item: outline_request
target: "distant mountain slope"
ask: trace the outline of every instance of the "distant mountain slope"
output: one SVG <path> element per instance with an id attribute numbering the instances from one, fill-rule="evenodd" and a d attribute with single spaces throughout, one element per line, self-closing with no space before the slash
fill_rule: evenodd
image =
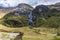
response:
<path id="1" fill-rule="evenodd" d="M 29 10 L 33 10 L 33 7 L 27 4 L 23 3 L 19 4 L 18 6 L 14 7 L 7 7 L 9 8 L 5 7 L 0 7 L 0 12 L 5 12 L 3 13 L 10 12 L 19 8 L 25 8 Z"/>
<path id="2" fill-rule="evenodd" d="M 29 10 L 33 10 L 33 7 L 27 4 L 23 3 L 22 3 L 20 4 L 19 4 L 15 7 L 7 7 L 9 8 L 5 7 L 1 7 L 0 5 L 0 12 L 5 13 L 7 13 L 15 10 L 19 8 L 23 8 Z M 60 2 L 57 2 L 57 3 L 50 5 L 45 5 L 47 6 L 51 9 L 52 8 L 60 9 Z"/>
<path id="3" fill-rule="evenodd" d="M 33 10 L 33 7 L 27 4 L 23 3 L 19 4 L 17 7 L 21 8 L 25 8 L 28 9 Z"/>
<path id="4" fill-rule="evenodd" d="M 32 25 L 32 13 L 33 7 L 29 6 L 31 5 L 25 4 L 19 4 L 18 6 L 12 9 L 7 8 L 12 11 L 10 11 L 10 12 L 6 14 L 3 18 L 4 19 L 3 22 L 5 22 L 1 24 L 5 24 L 6 26 L 16 27 L 20 27 L 29 25 L 30 22 Z M 6 25 L 7 23 L 8 25 Z"/>
<path id="5" fill-rule="evenodd" d="M 54 5 L 60 5 L 60 2 L 59 2 Z"/>
<path id="6" fill-rule="evenodd" d="M 51 9 L 55 8 L 54 9 L 60 10 L 60 2 L 57 2 L 57 3 L 50 5 L 47 6 Z"/>

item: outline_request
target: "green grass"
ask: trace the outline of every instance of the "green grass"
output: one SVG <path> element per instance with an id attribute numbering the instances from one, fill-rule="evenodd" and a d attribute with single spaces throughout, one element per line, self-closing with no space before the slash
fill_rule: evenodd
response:
<path id="1" fill-rule="evenodd" d="M 46 40 L 46 39 L 34 38 L 28 38 L 24 37 L 23 40 Z M 49 40 L 60 40 L 60 38 L 56 37 L 52 39 Z"/>
<path id="2" fill-rule="evenodd" d="M 2 37 L 0 38 L 4 38 L 10 36 L 7 34 L 2 33 Z"/>
<path id="3" fill-rule="evenodd" d="M 23 40 L 43 40 L 39 38 L 25 38 L 24 36 Z"/>
<path id="4" fill-rule="evenodd" d="M 23 40 L 49 40 L 55 37 L 49 36 L 47 34 L 52 34 L 52 33 L 56 33 L 56 29 L 53 28 L 44 28 L 44 27 L 40 27 L 36 29 L 36 28 L 30 29 L 29 27 L 21 27 L 21 28 L 10 28 L 10 27 L 6 27 L 6 26 L 0 25 L 0 28 L 1 30 L 0 31 L 4 31 L 5 30 L 5 31 L 10 31 L 10 32 L 24 32 L 24 37 L 23 37 Z M 39 32 L 40 34 L 35 33 L 35 31 L 39 29 L 40 31 Z M 7 35 L 3 34 L 3 37 L 5 37 Z M 47 38 L 47 36 L 49 37 Z M 13 40 L 13 39 L 10 39 Z M 47 36 L 46 35 L 47 35 Z M 60 37 L 59 38 L 60 38 Z M 54 39 L 53 40 L 54 40 Z"/>
<path id="5" fill-rule="evenodd" d="M 32 28 L 31 30 L 29 27 L 21 27 L 21 28 L 10 28 L 10 27 L 6 27 L 6 26 L 0 25 L 0 28 L 1 30 L 0 31 L 4 31 L 4 30 L 9 32 L 10 31 L 10 32 L 24 32 L 24 37 L 23 37 L 23 40 L 49 40 L 55 37 L 49 36 L 47 34 L 52 34 L 52 33 L 56 33 L 56 29 L 55 28 L 45 28 L 45 27 L 40 27 L 36 29 L 36 28 Z M 40 34 L 35 33 L 35 31 L 39 29 L 40 30 L 39 32 Z M 7 35 L 3 34 L 4 35 L 3 37 Z M 48 39 L 47 39 L 47 36 L 48 36 Z M 12 38 L 11 40 L 13 40 Z M 46 35 L 47 35 L 47 36 Z M 34 38 L 35 37 L 35 38 Z M 54 39 L 53 40 L 54 40 Z"/>
<path id="6" fill-rule="evenodd" d="M 60 38 L 56 37 L 55 37 L 51 40 L 60 40 Z"/>

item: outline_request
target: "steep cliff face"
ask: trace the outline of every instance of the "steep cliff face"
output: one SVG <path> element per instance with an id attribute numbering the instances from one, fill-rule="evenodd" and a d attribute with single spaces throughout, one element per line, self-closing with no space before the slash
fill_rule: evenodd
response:
<path id="1" fill-rule="evenodd" d="M 36 7 L 33 11 L 33 16 L 35 17 L 39 17 L 37 16 L 41 17 L 40 16 L 42 17 L 45 16 L 45 13 L 46 15 L 49 10 L 48 6 L 43 5 L 40 5 L 36 6 Z"/>
<path id="2" fill-rule="evenodd" d="M 32 25 L 33 21 L 32 20 L 32 15 L 33 7 L 30 6 L 30 5 L 22 3 L 23 4 L 20 4 L 16 7 L 18 7 L 14 12 L 13 14 L 15 15 L 19 15 L 17 16 L 21 15 L 22 16 L 24 15 L 29 18 L 26 19 L 29 21 L 29 25 Z"/>
<path id="3" fill-rule="evenodd" d="M 22 3 L 23 4 L 19 4 L 14 11 L 11 12 L 16 12 L 13 14 L 19 14 L 22 15 L 20 14 L 28 15 L 31 11 L 32 13 L 33 7 L 30 6 L 30 5 Z"/>
<path id="4" fill-rule="evenodd" d="M 19 6 L 16 7 L 16 9 L 8 13 L 7 15 L 5 15 L 3 18 L 6 19 L 4 20 L 5 23 L 7 22 L 10 21 L 11 23 L 7 23 L 7 24 L 13 24 L 14 25 L 15 23 L 17 23 L 17 25 L 22 26 L 23 25 L 23 26 L 30 25 L 32 24 L 32 10 L 31 9 L 33 9 L 33 7 L 29 6 L 28 4 L 19 4 Z M 11 21 L 12 21 L 12 22 Z M 16 25 L 15 26 L 16 26 Z"/>

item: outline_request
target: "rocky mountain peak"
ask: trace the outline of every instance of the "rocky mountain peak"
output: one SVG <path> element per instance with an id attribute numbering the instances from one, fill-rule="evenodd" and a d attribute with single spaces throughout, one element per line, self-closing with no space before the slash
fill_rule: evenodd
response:
<path id="1" fill-rule="evenodd" d="M 27 4 L 23 3 L 22 3 L 17 6 L 17 7 L 26 9 L 31 10 L 33 10 L 33 7 Z"/>
<path id="2" fill-rule="evenodd" d="M 54 5 L 60 5 L 60 2 L 58 2 Z"/>

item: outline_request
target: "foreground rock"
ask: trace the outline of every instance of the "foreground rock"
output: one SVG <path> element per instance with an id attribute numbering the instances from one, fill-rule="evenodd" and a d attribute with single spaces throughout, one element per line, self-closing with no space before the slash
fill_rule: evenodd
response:
<path id="1" fill-rule="evenodd" d="M 22 40 L 23 34 L 22 32 L 18 33 L 10 33 L 4 32 L 0 32 L 0 40 L 12 40 L 10 39 L 17 40 Z"/>

